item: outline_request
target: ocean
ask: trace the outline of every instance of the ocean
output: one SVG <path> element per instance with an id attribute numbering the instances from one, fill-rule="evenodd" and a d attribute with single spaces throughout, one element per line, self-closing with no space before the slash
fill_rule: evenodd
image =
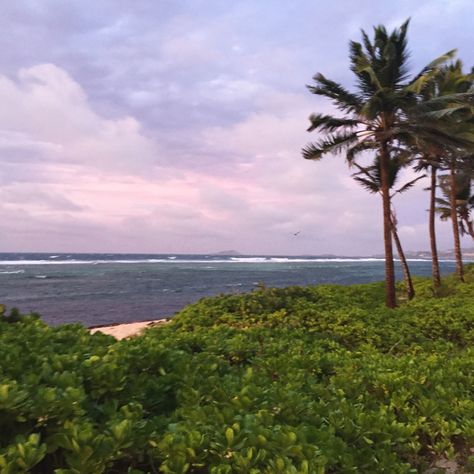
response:
<path id="1" fill-rule="evenodd" d="M 170 317 L 186 305 L 206 296 L 252 291 L 261 282 L 269 287 L 282 287 L 291 285 L 344 284 L 362 283 L 382 280 L 384 276 L 384 263 L 382 259 L 370 258 L 348 258 L 264 256 L 97 254 L 52 254 L 0 253 L 0 304 L 18 308 L 23 312 L 33 311 L 41 314 L 43 320 L 52 325 L 78 322 L 88 326 L 166 318 Z M 412 273 L 416 275 L 430 275 L 432 263 L 428 260 L 416 259 L 409 261 Z M 440 261 L 443 274 L 454 271 L 455 265 L 452 260 Z M 401 279 L 401 271 L 397 263 L 397 277 Z"/>

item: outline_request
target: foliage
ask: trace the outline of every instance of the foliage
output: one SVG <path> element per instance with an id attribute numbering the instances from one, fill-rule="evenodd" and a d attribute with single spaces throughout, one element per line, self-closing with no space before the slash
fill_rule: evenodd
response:
<path id="1" fill-rule="evenodd" d="M 474 268 L 468 268 L 468 283 L 462 285 L 447 277 L 442 296 L 434 296 L 428 280 L 416 279 L 418 298 L 394 310 L 385 309 L 382 284 L 257 289 L 250 294 L 210 297 L 185 308 L 169 324 L 148 330 L 143 336 L 119 342 L 100 333 L 92 335 L 80 325 L 49 327 L 35 318 L 24 318 L 15 323 L 0 322 L 0 473 L 146 473 L 283 473 L 418 472 L 439 456 L 456 456 L 469 465 L 468 455 L 474 441 L 474 306 L 472 299 Z"/>

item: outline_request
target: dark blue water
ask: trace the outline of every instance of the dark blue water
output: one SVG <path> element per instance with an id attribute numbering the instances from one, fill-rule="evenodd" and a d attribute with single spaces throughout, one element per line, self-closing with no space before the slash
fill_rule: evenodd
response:
<path id="1" fill-rule="evenodd" d="M 12 307 L 18 307 L 22 312 L 37 311 L 48 324 L 80 322 L 87 326 L 169 317 L 186 305 L 206 296 L 249 291 L 261 282 L 268 286 L 310 285 L 324 283 L 349 284 L 382 280 L 384 276 L 384 260 L 361 258 L 284 257 L 237 257 L 194 255 L 55 254 L 0 254 L 0 303 Z M 409 262 L 414 275 L 430 275 L 432 264 L 428 261 L 419 260 Z M 454 272 L 454 261 L 442 261 L 441 266 L 443 273 Z M 400 268 L 397 269 L 398 278 L 401 278 Z"/>

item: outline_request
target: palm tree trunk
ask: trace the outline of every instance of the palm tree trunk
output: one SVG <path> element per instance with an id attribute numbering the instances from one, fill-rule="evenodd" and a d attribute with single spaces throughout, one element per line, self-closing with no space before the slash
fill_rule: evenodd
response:
<path id="1" fill-rule="evenodd" d="M 457 194 L 456 185 L 455 162 L 452 158 L 450 166 L 450 198 L 451 218 L 453 230 L 454 243 L 454 247 L 456 263 L 456 273 L 460 281 L 464 282 L 464 274 L 460 241 L 458 218 L 457 212 L 456 199 L 456 192 Z"/>
<path id="2" fill-rule="evenodd" d="M 389 176 L 388 170 L 389 168 L 389 155 L 386 141 L 381 144 L 380 162 L 381 180 L 381 186 L 383 209 L 384 246 L 385 252 L 385 298 L 386 306 L 390 308 L 396 308 L 395 278 L 392 242 L 391 204 Z"/>
<path id="3" fill-rule="evenodd" d="M 404 277 L 406 287 L 407 297 L 409 301 L 415 296 L 415 292 L 410 272 L 407 261 L 405 255 L 403 251 L 396 227 L 395 220 L 394 216 L 392 216 L 392 233 L 400 260 Z"/>
<path id="4" fill-rule="evenodd" d="M 435 166 L 431 166 L 431 177 L 430 198 L 429 221 L 429 231 L 430 241 L 432 260 L 432 277 L 434 288 L 439 287 L 441 283 L 439 261 L 438 256 L 436 236 L 435 227 L 435 209 L 436 187 L 436 179 L 437 169 Z"/>

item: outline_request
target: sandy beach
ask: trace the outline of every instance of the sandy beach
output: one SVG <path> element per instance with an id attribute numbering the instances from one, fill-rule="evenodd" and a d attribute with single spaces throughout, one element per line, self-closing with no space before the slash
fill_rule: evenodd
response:
<path id="1" fill-rule="evenodd" d="M 147 328 L 158 325 L 167 323 L 170 320 L 166 319 L 162 319 L 158 320 L 154 320 L 112 325 L 108 326 L 96 327 L 90 328 L 90 332 L 93 334 L 97 332 L 101 332 L 105 334 L 110 335 L 114 337 L 118 340 L 138 335 Z"/>

